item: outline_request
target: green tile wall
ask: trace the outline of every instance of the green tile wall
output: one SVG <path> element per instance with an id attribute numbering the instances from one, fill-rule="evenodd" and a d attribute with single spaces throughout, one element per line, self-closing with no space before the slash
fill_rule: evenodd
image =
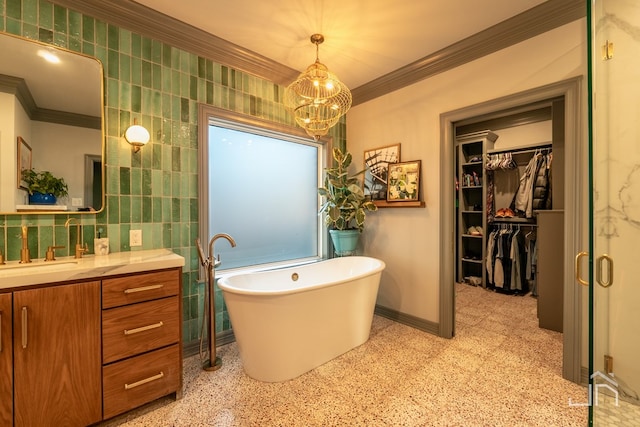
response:
<path id="1" fill-rule="evenodd" d="M 75 231 L 70 236 L 63 224 L 69 216 L 76 216 L 81 222 L 85 240 L 91 245 L 97 232 L 110 238 L 110 250 L 114 252 L 147 249 L 168 248 L 185 257 L 186 263 L 183 273 L 183 336 L 185 343 L 197 340 L 202 320 L 204 285 L 197 282 L 197 256 L 193 241 L 198 234 L 197 141 L 197 112 L 199 102 L 277 122 L 294 125 L 280 101 L 284 87 L 141 35 L 42 0 L 0 0 L 0 31 L 33 39 L 96 57 L 103 63 L 105 81 L 106 205 L 103 211 L 95 215 L 0 215 L 0 249 L 9 261 L 19 259 L 20 242 L 19 235 L 21 225 L 29 225 L 31 253 L 42 259 L 47 247 L 55 243 L 72 247 Z M 150 131 L 153 140 L 138 153 L 134 153 L 122 137 L 125 130 L 135 119 Z M 217 294 L 216 328 L 219 332 L 230 328 L 222 296 Z M 130 248 L 129 243 L 129 229 L 143 229 L 143 244 L 142 248 Z M 345 126 L 343 121 L 331 131 L 334 138 L 344 145 Z M 59 256 L 69 255 L 68 248 L 57 252 Z"/>

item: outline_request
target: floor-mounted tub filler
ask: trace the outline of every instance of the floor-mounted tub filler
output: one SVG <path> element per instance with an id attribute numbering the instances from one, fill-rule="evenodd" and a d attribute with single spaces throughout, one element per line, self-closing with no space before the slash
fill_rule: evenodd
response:
<path id="1" fill-rule="evenodd" d="M 222 289 L 245 372 L 252 378 L 267 382 L 279 382 L 292 379 L 366 342 L 369 337 L 380 279 L 385 263 L 375 258 L 353 256 L 332 259 L 306 265 L 262 272 L 231 275 L 218 279 L 218 286 Z"/>

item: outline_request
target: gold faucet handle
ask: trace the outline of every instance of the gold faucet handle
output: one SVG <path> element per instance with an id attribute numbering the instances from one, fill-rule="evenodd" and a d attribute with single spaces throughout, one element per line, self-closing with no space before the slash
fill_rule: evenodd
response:
<path id="1" fill-rule="evenodd" d="M 45 261 L 55 261 L 55 249 L 61 249 L 65 247 L 63 246 L 48 246 L 46 253 Z"/>

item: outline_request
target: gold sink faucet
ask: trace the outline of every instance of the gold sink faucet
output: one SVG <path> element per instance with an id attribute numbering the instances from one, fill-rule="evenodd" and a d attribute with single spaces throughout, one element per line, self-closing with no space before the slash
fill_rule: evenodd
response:
<path id="1" fill-rule="evenodd" d="M 28 226 L 24 225 L 20 228 L 22 228 L 21 238 L 22 242 L 22 246 L 20 256 L 20 263 L 32 263 L 28 246 Z"/>
<path id="2" fill-rule="evenodd" d="M 65 227 L 69 228 L 69 226 L 72 222 L 75 222 L 77 230 L 76 233 L 75 257 L 77 259 L 82 258 L 83 253 L 88 252 L 88 246 L 85 242 L 84 247 L 81 242 L 82 240 L 81 235 L 82 231 L 81 230 L 80 223 L 74 218 L 69 218 L 65 223 Z"/>

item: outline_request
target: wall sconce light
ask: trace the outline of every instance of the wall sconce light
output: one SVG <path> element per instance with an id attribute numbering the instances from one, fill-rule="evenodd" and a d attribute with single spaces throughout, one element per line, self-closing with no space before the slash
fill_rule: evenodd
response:
<path id="1" fill-rule="evenodd" d="M 134 119 L 134 124 L 127 129 L 124 135 L 126 141 L 133 146 L 133 152 L 137 153 L 141 147 L 148 143 L 150 139 L 150 135 L 147 129 L 142 126 L 137 124 L 137 119 Z"/>

